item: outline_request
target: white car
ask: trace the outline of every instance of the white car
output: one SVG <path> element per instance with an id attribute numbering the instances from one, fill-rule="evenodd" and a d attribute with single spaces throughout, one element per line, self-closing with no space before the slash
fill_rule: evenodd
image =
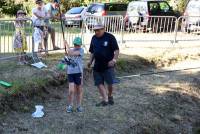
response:
<path id="1" fill-rule="evenodd" d="M 200 30 L 200 0 L 190 0 L 187 5 L 184 13 L 185 19 L 185 23 L 184 21 L 182 25 L 185 27 L 183 27 L 184 29 L 183 28 L 184 31 L 189 33 L 192 32 L 196 32 L 194 31 L 199 32 Z"/>
<path id="2" fill-rule="evenodd" d="M 82 26 L 82 22 L 85 17 L 86 9 L 88 8 L 84 7 L 74 7 L 72 8 L 66 12 L 65 17 L 65 26 L 67 27 L 71 27 L 75 26 L 80 27 Z"/>

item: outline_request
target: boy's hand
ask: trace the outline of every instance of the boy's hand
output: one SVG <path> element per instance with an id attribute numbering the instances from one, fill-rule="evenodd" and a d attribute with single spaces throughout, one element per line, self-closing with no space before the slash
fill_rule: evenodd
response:
<path id="1" fill-rule="evenodd" d="M 68 49 L 69 47 L 68 43 L 65 39 L 64 41 L 64 44 Z"/>

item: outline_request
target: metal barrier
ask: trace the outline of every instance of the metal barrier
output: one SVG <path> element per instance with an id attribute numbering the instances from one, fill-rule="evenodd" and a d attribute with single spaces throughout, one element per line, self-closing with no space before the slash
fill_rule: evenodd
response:
<path id="1" fill-rule="evenodd" d="M 169 41 L 173 42 L 184 41 L 195 41 L 200 40 L 200 16 L 182 16 L 178 18 L 171 16 L 148 16 L 144 17 L 138 16 L 131 16 L 127 19 L 122 16 L 117 15 L 115 16 L 88 16 L 83 20 L 77 20 L 73 18 L 67 18 L 64 22 L 65 38 L 71 46 L 73 43 L 73 39 L 77 36 L 82 37 L 84 45 L 89 44 L 94 33 L 93 28 L 95 24 L 100 23 L 104 24 L 107 32 L 110 32 L 115 35 L 116 39 L 121 43 L 123 42 L 136 41 L 144 42 L 151 41 Z M 13 46 L 14 35 L 16 32 L 14 25 L 16 20 L 12 19 L 7 20 L 3 19 L 5 20 L 0 20 L 0 57 L 13 56 L 15 52 Z M 27 52 L 32 52 L 32 48 L 33 44 L 32 39 L 34 28 L 31 20 L 27 19 L 24 24 L 28 48 Z M 61 28 L 60 21 L 52 21 L 51 26 L 55 31 L 55 40 L 56 44 L 55 45 L 63 49 L 63 43 L 62 32 Z M 48 51 L 53 51 L 53 47 L 52 43 L 51 36 L 49 36 L 48 41 Z"/>
<path id="2" fill-rule="evenodd" d="M 124 27 L 123 25 L 124 21 L 122 20 L 124 20 L 123 16 L 119 15 L 115 15 L 111 16 L 87 16 L 83 22 L 83 31 L 84 43 L 86 44 L 90 44 L 91 39 L 94 34 L 93 29 L 96 24 L 100 23 L 104 25 L 106 31 L 111 33 L 116 36 L 117 41 L 122 43 L 123 31 Z"/>
<path id="3" fill-rule="evenodd" d="M 177 28 L 175 38 L 176 41 L 196 41 L 200 40 L 200 16 L 182 16 L 178 18 L 177 23 Z"/>
<path id="4" fill-rule="evenodd" d="M 124 23 L 125 26 L 124 30 L 125 30 L 123 39 L 125 40 L 123 41 L 174 41 L 177 18 L 173 16 L 147 16 L 143 17 L 137 16 L 130 16 L 127 18 L 125 18 Z M 131 39 L 130 37 L 131 35 Z"/>
<path id="5" fill-rule="evenodd" d="M 68 41 L 69 45 L 73 45 L 73 41 L 75 37 L 82 37 L 83 39 L 83 29 L 84 31 L 83 25 L 83 21 L 81 19 L 73 18 L 66 18 L 65 22 L 64 20 L 65 30 L 65 39 Z"/>
<path id="6" fill-rule="evenodd" d="M 13 45 L 14 40 L 16 32 L 16 30 L 15 26 L 16 20 L 12 19 L 6 20 L 7 19 L 2 20 L 1 18 L 0 23 L 0 57 L 13 56 L 15 52 Z M 23 28 L 19 29 L 22 30 L 25 32 L 26 40 L 28 47 L 27 52 L 32 52 L 32 35 L 33 31 L 32 22 L 30 19 L 24 19 L 19 21 L 24 21 L 22 22 Z"/>

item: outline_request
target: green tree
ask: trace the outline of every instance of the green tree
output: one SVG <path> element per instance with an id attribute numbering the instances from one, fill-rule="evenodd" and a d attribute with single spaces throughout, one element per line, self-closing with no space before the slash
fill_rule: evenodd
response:
<path id="1" fill-rule="evenodd" d="M 23 5 L 24 4 L 17 4 L 16 5 L 15 0 L 1 0 L 0 3 L 0 9 L 1 13 L 6 15 L 13 16 L 16 14 L 17 10 L 22 9 Z"/>

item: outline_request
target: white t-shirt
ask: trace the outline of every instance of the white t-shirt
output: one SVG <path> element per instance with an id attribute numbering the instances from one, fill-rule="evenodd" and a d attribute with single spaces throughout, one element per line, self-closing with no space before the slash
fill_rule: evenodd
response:
<path id="1" fill-rule="evenodd" d="M 44 21 L 46 20 L 42 19 L 41 19 L 35 16 L 34 14 L 37 14 L 38 16 L 45 17 L 46 16 L 46 12 L 44 7 L 40 10 L 36 7 L 37 8 L 33 8 L 32 13 L 33 14 L 32 19 L 34 26 L 40 26 L 44 25 Z"/>

